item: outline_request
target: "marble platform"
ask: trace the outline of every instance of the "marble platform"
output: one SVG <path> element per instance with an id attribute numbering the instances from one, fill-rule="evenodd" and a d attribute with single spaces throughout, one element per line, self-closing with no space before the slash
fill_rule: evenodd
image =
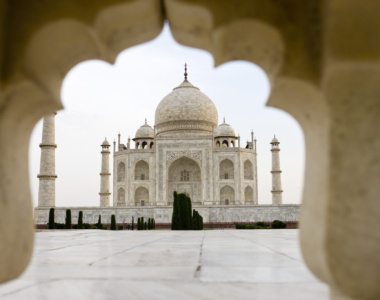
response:
<path id="1" fill-rule="evenodd" d="M 36 232 L 35 248 L 32 262 L 24 274 L 18 279 L 0 286 L 0 299 L 52 299 L 56 300 L 79 299 L 207 299 L 308 300 L 329 300 L 328 288 L 311 274 L 303 263 L 298 242 L 298 230 L 233 230 L 177 231 L 110 231 L 88 230 L 57 230 Z"/>

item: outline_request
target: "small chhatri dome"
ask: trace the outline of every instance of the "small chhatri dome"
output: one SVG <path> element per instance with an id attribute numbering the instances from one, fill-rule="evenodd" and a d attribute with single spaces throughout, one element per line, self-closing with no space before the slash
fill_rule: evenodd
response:
<path id="1" fill-rule="evenodd" d="M 145 124 L 140 127 L 136 132 L 135 138 L 154 138 L 154 130 L 151 126 L 147 124 L 147 120 L 145 118 Z"/>
<path id="2" fill-rule="evenodd" d="M 280 144 L 279 140 L 275 137 L 275 134 L 274 137 L 271 142 L 270 144 Z"/>
<path id="3" fill-rule="evenodd" d="M 213 129 L 218 125 L 218 112 L 212 100 L 203 93 L 196 87 L 191 84 L 187 79 L 187 67 L 185 70 L 185 79 L 178 87 L 174 88 L 172 92 L 162 99 L 156 109 L 155 116 L 155 127 L 157 130 L 157 135 L 179 133 L 183 135 L 187 133 L 208 134 L 212 134 Z"/>
<path id="4" fill-rule="evenodd" d="M 214 136 L 217 137 L 221 137 L 221 136 L 225 137 L 229 136 L 230 137 L 235 137 L 236 135 L 234 130 L 229 124 L 225 123 L 225 118 L 223 118 L 223 123 L 218 126 L 214 133 Z"/>
<path id="5" fill-rule="evenodd" d="M 110 146 L 110 145 L 106 138 L 105 139 L 102 144 L 101 146 Z"/>

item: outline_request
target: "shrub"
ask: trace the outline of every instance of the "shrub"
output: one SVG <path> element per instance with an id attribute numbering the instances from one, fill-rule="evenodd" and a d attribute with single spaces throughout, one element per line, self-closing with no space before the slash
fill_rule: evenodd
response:
<path id="1" fill-rule="evenodd" d="M 54 220 L 55 222 L 54 218 L 55 220 L 55 213 L 54 215 L 55 210 L 54 208 L 50 208 L 49 214 L 49 218 L 48 229 L 54 229 L 55 227 Z"/>
<path id="2" fill-rule="evenodd" d="M 285 223 L 279 220 L 274 220 L 271 225 L 271 228 L 276 229 L 280 229 L 285 228 L 288 226 Z"/>
<path id="3" fill-rule="evenodd" d="M 79 211 L 78 222 L 77 228 L 80 229 L 84 228 L 83 227 L 83 212 L 81 211 Z"/>
<path id="4" fill-rule="evenodd" d="M 110 230 L 116 230 L 116 219 L 114 213 L 111 217 L 111 225 Z"/>
<path id="5" fill-rule="evenodd" d="M 72 229 L 78 229 L 78 225 L 76 224 L 74 225 L 72 225 Z"/>
<path id="6" fill-rule="evenodd" d="M 144 230 L 147 230 L 147 222 L 145 222 L 144 225 Z"/>
<path id="7" fill-rule="evenodd" d="M 132 217 L 131 230 L 134 230 L 134 217 Z"/>
<path id="8" fill-rule="evenodd" d="M 90 229 L 91 227 L 92 226 L 88 223 L 83 223 L 83 229 Z"/>
<path id="9" fill-rule="evenodd" d="M 107 226 L 103 225 L 102 225 L 101 229 L 103 230 L 107 230 L 108 229 Z"/>
<path id="10" fill-rule="evenodd" d="M 124 228 L 124 226 L 123 225 L 119 225 L 118 228 L 118 230 L 123 230 Z"/>
<path id="11" fill-rule="evenodd" d="M 71 229 L 71 211 L 72 210 L 68 209 L 66 211 L 65 227 L 65 229 Z"/>
<path id="12" fill-rule="evenodd" d="M 267 227 L 267 225 L 263 222 L 258 222 L 257 221 L 256 226 L 261 227 Z"/>
<path id="13" fill-rule="evenodd" d="M 98 227 L 94 225 L 90 227 L 92 228 L 90 229 L 98 229 Z"/>

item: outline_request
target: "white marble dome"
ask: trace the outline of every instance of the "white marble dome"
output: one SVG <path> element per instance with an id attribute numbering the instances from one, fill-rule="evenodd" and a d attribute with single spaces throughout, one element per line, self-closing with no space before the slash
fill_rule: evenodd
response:
<path id="1" fill-rule="evenodd" d="M 218 112 L 212 100 L 189 82 L 186 78 L 178 87 L 174 88 L 172 92 L 162 99 L 157 108 L 155 114 L 155 125 L 157 129 L 157 134 L 167 132 L 180 131 L 184 134 L 187 130 L 193 132 L 198 131 L 211 134 L 213 129 L 217 127 L 218 121 Z"/>
<path id="2" fill-rule="evenodd" d="M 216 137 L 223 136 L 231 136 L 236 137 L 234 129 L 229 125 L 230 124 L 225 123 L 225 119 L 224 122 L 218 126 L 214 133 L 215 138 Z"/>
<path id="3" fill-rule="evenodd" d="M 136 131 L 135 138 L 154 138 L 154 130 L 150 125 L 149 126 L 145 120 L 145 124 L 143 125 Z"/>

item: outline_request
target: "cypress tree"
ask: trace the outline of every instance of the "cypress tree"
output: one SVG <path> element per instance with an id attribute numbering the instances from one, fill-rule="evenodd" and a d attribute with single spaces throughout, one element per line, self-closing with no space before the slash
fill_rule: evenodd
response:
<path id="1" fill-rule="evenodd" d="M 153 229 L 155 229 L 155 219 L 153 217 Z"/>
<path id="2" fill-rule="evenodd" d="M 68 209 L 66 211 L 65 229 L 71 229 L 71 211 L 72 210 Z"/>
<path id="3" fill-rule="evenodd" d="M 141 217 L 141 230 L 144 230 L 144 217 Z"/>
<path id="4" fill-rule="evenodd" d="M 140 230 L 140 217 L 138 217 L 137 230 Z"/>
<path id="5" fill-rule="evenodd" d="M 134 230 L 134 217 L 132 217 L 131 231 L 132 230 Z"/>
<path id="6" fill-rule="evenodd" d="M 55 213 L 54 215 L 55 210 L 54 208 L 50 208 L 49 214 L 49 218 L 48 229 L 54 229 L 55 225 L 54 222 L 55 224 Z"/>
<path id="7" fill-rule="evenodd" d="M 178 195 L 179 200 L 178 201 L 180 214 L 179 221 L 179 229 L 182 230 L 186 230 L 186 220 L 187 206 L 186 195 L 182 193 Z"/>
<path id="8" fill-rule="evenodd" d="M 77 230 L 78 229 L 82 229 L 83 227 L 83 212 L 81 211 L 79 211 L 78 222 Z"/>
<path id="9" fill-rule="evenodd" d="M 96 225 L 98 228 L 98 229 L 102 229 L 101 216 L 100 214 L 98 217 L 98 221 Z"/>
<path id="10" fill-rule="evenodd" d="M 187 223 L 186 226 L 187 227 L 186 230 L 191 230 L 192 228 L 192 206 L 190 197 L 187 196 L 186 198 L 187 202 L 187 206 L 186 219 Z"/>
<path id="11" fill-rule="evenodd" d="M 144 230 L 147 230 L 147 222 L 145 222 L 144 225 Z"/>
<path id="12" fill-rule="evenodd" d="M 114 213 L 111 217 L 111 225 L 110 230 L 116 230 L 116 219 Z"/>
<path id="13" fill-rule="evenodd" d="M 174 191 L 173 196 L 174 201 L 173 202 L 173 207 L 172 220 L 171 229 L 174 230 L 178 230 L 179 228 L 179 208 L 178 199 L 178 195 L 176 191 Z"/>

